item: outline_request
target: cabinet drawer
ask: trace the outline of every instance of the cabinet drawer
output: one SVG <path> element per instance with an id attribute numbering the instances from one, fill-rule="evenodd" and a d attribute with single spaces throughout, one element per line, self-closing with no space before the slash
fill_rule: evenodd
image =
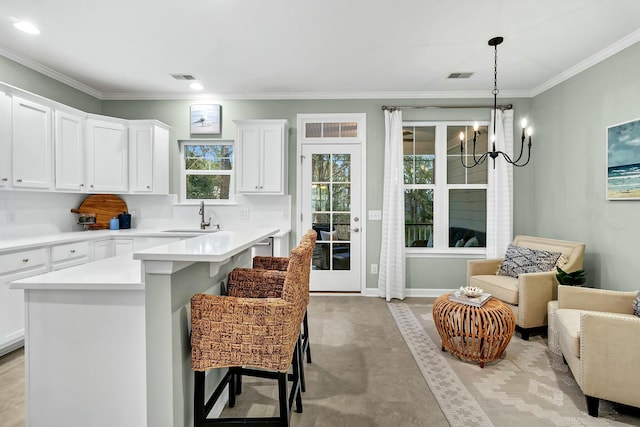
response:
<path id="1" fill-rule="evenodd" d="M 0 255 L 0 275 L 9 274 L 18 271 L 37 267 L 42 265 L 46 265 L 47 261 L 47 252 L 45 248 L 36 249 Z"/>
<path id="2" fill-rule="evenodd" d="M 89 245 L 87 241 L 78 242 L 55 246 L 51 247 L 51 262 L 54 263 L 73 259 L 87 256 L 89 252 Z"/>

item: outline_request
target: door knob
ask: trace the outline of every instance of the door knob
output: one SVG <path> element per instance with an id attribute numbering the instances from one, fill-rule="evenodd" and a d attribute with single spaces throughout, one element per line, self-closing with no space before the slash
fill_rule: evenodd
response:
<path id="1" fill-rule="evenodd" d="M 357 227 L 353 229 L 352 228 L 352 232 L 356 232 L 356 233 L 360 231 L 361 230 Z"/>

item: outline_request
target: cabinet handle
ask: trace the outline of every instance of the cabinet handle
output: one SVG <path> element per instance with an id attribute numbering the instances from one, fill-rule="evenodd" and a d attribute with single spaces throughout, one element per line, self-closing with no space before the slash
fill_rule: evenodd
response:
<path id="1" fill-rule="evenodd" d="M 147 189 L 151 189 L 151 188 L 148 184 L 146 187 Z"/>
<path id="2" fill-rule="evenodd" d="M 70 251 L 73 255 L 76 251 L 75 249 L 71 249 Z"/>
<path id="3" fill-rule="evenodd" d="M 84 187 L 85 184 L 81 184 L 78 186 L 83 187 Z"/>
<path id="4" fill-rule="evenodd" d="M 93 188 L 94 187 L 93 183 L 91 186 L 90 184 L 90 188 Z"/>
<path id="5" fill-rule="evenodd" d="M 17 179 L 16 182 L 21 182 L 24 180 L 20 179 Z"/>
<path id="6" fill-rule="evenodd" d="M 24 263 L 28 263 L 29 262 L 29 258 L 26 258 L 22 259 L 23 264 Z"/>
<path id="7" fill-rule="evenodd" d="M 5 182 L 8 181 L 8 178 L 2 178 L 1 180 Z"/>
<path id="8" fill-rule="evenodd" d="M 259 189 L 259 186 L 255 186 L 255 189 Z"/>

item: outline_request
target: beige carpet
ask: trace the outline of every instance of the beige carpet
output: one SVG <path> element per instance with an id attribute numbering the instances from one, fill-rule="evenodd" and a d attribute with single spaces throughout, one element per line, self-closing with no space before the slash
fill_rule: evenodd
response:
<path id="1" fill-rule="evenodd" d="M 550 352 L 543 338 L 534 335 L 528 342 L 516 336 L 512 339 L 502 360 L 486 364 L 483 370 L 478 364 L 465 362 L 441 350 L 441 342 L 434 325 L 431 312 L 432 304 L 413 299 L 406 302 L 394 302 L 387 305 L 432 392 L 451 426 L 528 426 L 640 426 L 640 410 L 601 400 L 599 418 L 588 417 L 585 399 L 567 366 L 563 362 L 561 357 Z"/>

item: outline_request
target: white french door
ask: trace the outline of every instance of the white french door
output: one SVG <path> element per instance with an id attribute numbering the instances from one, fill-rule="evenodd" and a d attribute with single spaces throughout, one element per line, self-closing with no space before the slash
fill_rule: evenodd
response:
<path id="1" fill-rule="evenodd" d="M 357 144 L 302 144 L 301 151 L 302 156 L 300 192 L 301 232 L 313 228 L 318 234 L 313 256 L 310 286 L 311 291 L 352 292 L 361 290 L 361 266 L 362 224 L 361 207 L 362 201 L 361 146 Z"/>

